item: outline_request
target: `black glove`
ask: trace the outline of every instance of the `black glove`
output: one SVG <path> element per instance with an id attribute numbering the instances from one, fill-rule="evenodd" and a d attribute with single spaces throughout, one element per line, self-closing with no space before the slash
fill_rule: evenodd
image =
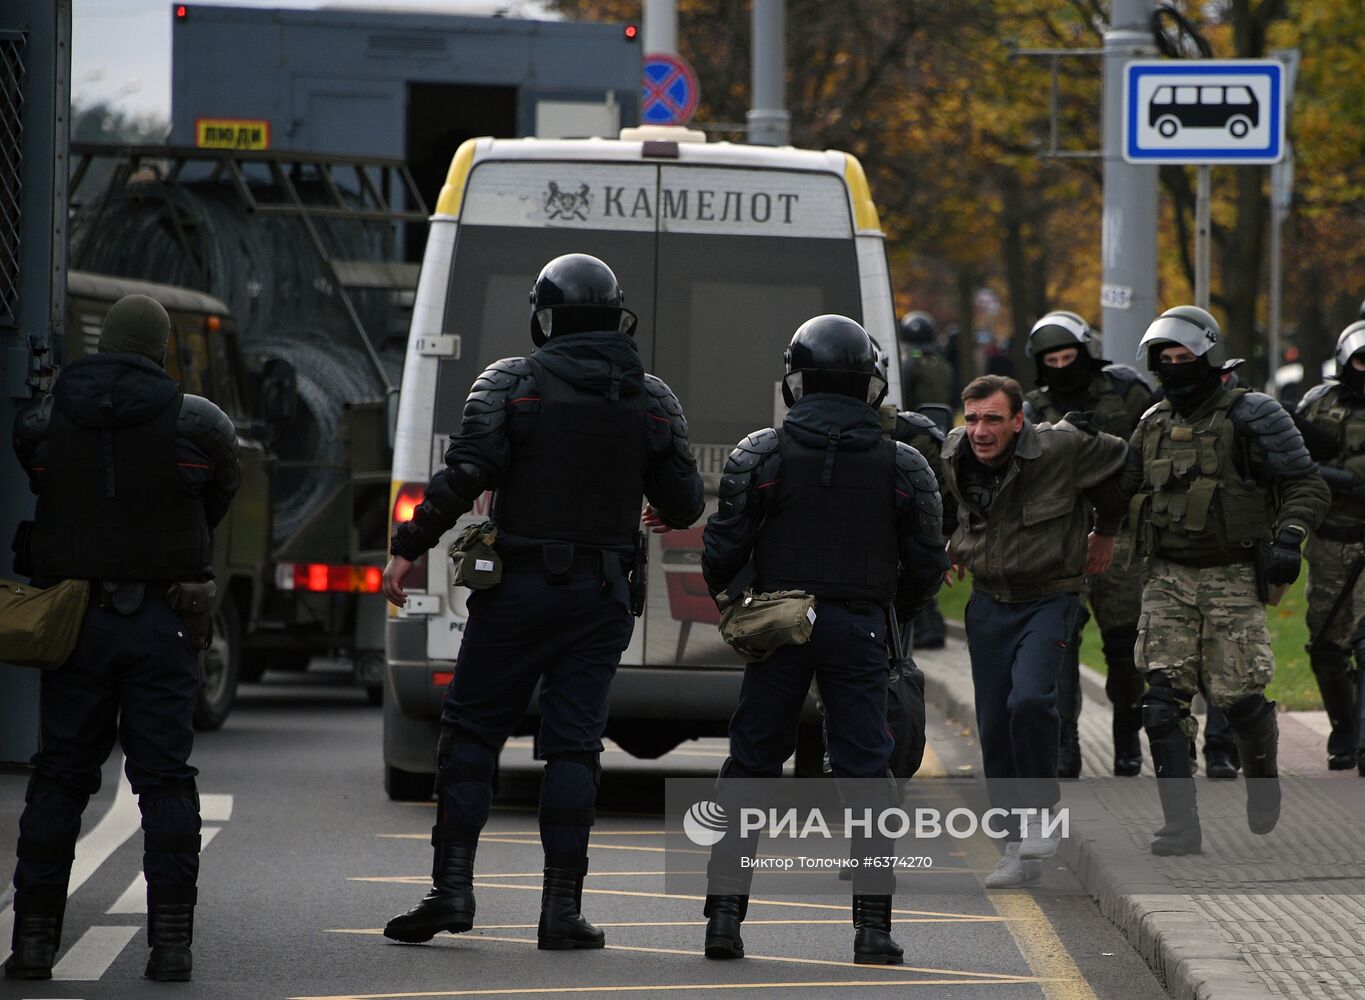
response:
<path id="1" fill-rule="evenodd" d="M 1091 436 L 1095 436 L 1098 431 L 1092 420 L 1092 415 L 1089 411 L 1071 410 L 1064 415 L 1063 419 L 1077 429 Z"/>
<path id="2" fill-rule="evenodd" d="M 1267 582 L 1275 586 L 1292 584 L 1298 577 L 1301 567 L 1300 547 L 1305 536 L 1303 529 L 1297 526 L 1286 526 L 1280 530 L 1270 549 L 1266 575 Z"/>

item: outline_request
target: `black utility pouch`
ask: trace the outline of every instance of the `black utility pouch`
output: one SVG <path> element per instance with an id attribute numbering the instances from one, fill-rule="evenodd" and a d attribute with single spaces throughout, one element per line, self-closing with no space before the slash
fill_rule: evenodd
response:
<path id="1" fill-rule="evenodd" d="M 575 556 L 575 544 L 566 542 L 551 542 L 544 545 L 542 549 L 542 557 L 547 574 L 553 579 L 562 580 L 568 576 L 573 569 Z"/>
<path id="2" fill-rule="evenodd" d="M 208 649 L 212 640 L 212 608 L 216 594 L 216 583 L 211 580 L 200 582 L 179 582 L 171 585 L 166 594 L 169 606 L 184 619 L 189 632 L 191 648 L 195 650 Z"/>

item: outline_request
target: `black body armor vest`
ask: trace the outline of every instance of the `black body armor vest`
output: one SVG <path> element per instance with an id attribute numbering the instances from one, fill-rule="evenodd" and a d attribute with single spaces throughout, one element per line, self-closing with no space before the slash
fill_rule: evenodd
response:
<path id="1" fill-rule="evenodd" d="M 780 481 L 758 534 L 754 552 L 757 588 L 763 591 L 800 590 L 828 599 L 863 600 L 884 603 L 894 598 L 899 566 L 895 517 L 895 443 L 884 439 L 866 451 L 841 451 L 803 446 L 779 429 L 781 464 Z"/>
<path id="2" fill-rule="evenodd" d="M 172 581 L 193 579 L 212 574 L 211 539 L 201 498 L 187 491 L 177 470 L 176 427 L 183 396 L 178 394 L 151 420 L 142 424 L 109 428 L 81 427 L 54 407 L 48 439 L 49 460 L 42 493 L 38 499 L 30 552 L 35 577 L 133 581 Z"/>
<path id="3" fill-rule="evenodd" d="M 540 397 L 540 412 L 527 438 L 517 442 L 510 468 L 495 497 L 493 519 L 506 533 L 539 539 L 574 542 L 591 546 L 628 549 L 635 545 L 640 522 L 648 448 L 645 394 L 623 395 L 616 399 L 580 388 L 555 375 L 531 357 Z"/>

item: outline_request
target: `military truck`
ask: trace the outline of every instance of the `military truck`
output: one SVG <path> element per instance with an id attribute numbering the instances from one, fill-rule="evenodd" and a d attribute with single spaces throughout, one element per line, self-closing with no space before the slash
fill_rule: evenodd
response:
<path id="1" fill-rule="evenodd" d="M 379 579 L 387 545 L 388 459 L 383 398 L 344 406 L 336 437 L 338 450 L 327 457 L 327 470 L 312 468 L 307 460 L 288 458 L 290 443 L 317 429 L 300 397 L 309 387 L 308 358 L 327 348 L 303 343 L 273 353 L 245 348 L 231 310 L 218 298 L 177 286 L 71 270 L 68 282 L 65 360 L 95 351 L 103 315 L 123 294 L 146 293 L 166 307 L 173 325 L 165 366 L 184 391 L 209 397 L 231 417 L 238 431 L 242 485 L 229 513 L 214 535 L 214 566 L 219 588 L 212 646 L 201 655 L 203 681 L 195 714 L 197 729 L 217 730 L 229 715 L 239 680 L 256 681 L 266 669 L 304 669 L 313 655 L 340 653 L 348 658 L 372 702 L 378 702 L 382 686 L 384 608 Z M 276 532 L 275 496 L 283 477 L 321 475 L 334 474 L 316 501 L 283 538 Z"/>

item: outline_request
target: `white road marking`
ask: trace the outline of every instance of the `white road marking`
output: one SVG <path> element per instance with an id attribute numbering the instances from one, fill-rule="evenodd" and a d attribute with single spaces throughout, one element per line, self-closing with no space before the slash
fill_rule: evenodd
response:
<path id="1" fill-rule="evenodd" d="M 146 885 L 144 873 L 139 872 L 128 887 L 111 907 L 105 912 L 109 914 L 146 914 Z M 201 834 L 202 838 L 201 850 L 206 847 L 220 831 L 221 827 L 204 827 Z"/>
<path id="2" fill-rule="evenodd" d="M 128 943 L 142 928 L 135 926 L 93 926 L 82 935 L 53 968 L 51 979 L 65 981 L 95 981 L 100 979 Z"/>
<path id="3" fill-rule="evenodd" d="M 233 809 L 234 799 L 233 794 L 215 793 L 201 794 L 200 803 L 201 819 L 205 822 L 225 822 L 230 821 Z"/>
<path id="4" fill-rule="evenodd" d="M 140 828 L 140 814 L 135 796 L 121 766 L 118 789 L 113 803 L 100 822 L 77 842 L 67 895 L 72 896 L 109 857 Z M 10 940 L 13 926 L 13 907 L 8 907 L 0 912 L 0 942 Z"/>

